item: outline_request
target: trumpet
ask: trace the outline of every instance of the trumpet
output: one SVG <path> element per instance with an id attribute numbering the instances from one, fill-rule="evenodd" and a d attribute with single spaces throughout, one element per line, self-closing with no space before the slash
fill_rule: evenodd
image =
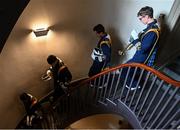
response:
<path id="1" fill-rule="evenodd" d="M 43 81 L 48 81 L 52 79 L 52 71 L 48 69 L 45 74 L 42 75 L 41 78 Z"/>

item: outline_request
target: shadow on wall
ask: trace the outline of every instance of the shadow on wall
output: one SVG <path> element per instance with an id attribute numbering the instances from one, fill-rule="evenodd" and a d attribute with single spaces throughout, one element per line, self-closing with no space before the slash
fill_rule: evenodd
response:
<path id="1" fill-rule="evenodd" d="M 20 41 L 27 37 L 28 35 L 32 33 L 33 30 L 31 29 L 23 28 L 17 29 L 18 28 L 14 29 L 14 31 L 12 31 L 11 38 L 12 39 L 17 39 L 18 37 L 19 41 Z M 20 44 L 25 44 L 23 43 L 17 43 Z"/>
<path id="2" fill-rule="evenodd" d="M 70 26 L 74 26 L 70 23 L 67 24 L 57 23 L 55 24 L 50 26 L 49 28 L 55 31 L 59 30 L 64 31 L 71 30 L 73 28 Z"/>
<path id="3" fill-rule="evenodd" d="M 116 66 L 122 63 L 122 61 L 127 57 L 123 56 L 118 55 L 118 50 L 123 50 L 124 46 L 123 48 L 123 44 L 121 40 L 119 39 L 116 29 L 112 28 L 108 28 L 110 29 L 108 31 L 111 36 L 112 42 L 112 50 L 111 59 L 112 57 L 111 64 L 112 66 Z"/>
<path id="4" fill-rule="evenodd" d="M 161 63 L 161 58 L 162 58 L 161 54 L 162 54 L 164 49 L 165 49 L 167 42 L 168 44 L 167 40 L 167 36 L 170 35 L 170 29 L 167 23 L 166 15 L 164 14 L 160 14 L 158 19 L 158 23 L 160 27 L 161 31 L 161 33 L 159 43 L 159 48 L 157 56 L 157 60 L 156 58 L 157 62 L 157 66 L 160 66 L 161 65 L 160 61 Z"/>
<path id="5" fill-rule="evenodd" d="M 176 23 L 172 31 L 170 31 L 170 29 L 167 23 L 167 21 L 165 15 L 161 17 L 159 17 L 159 21 L 161 29 L 161 37 L 159 43 L 159 49 L 157 59 L 157 66 L 162 66 L 174 59 L 174 58 L 178 56 L 178 52 L 180 51 L 180 43 L 179 45 L 180 39 L 179 35 L 180 31 L 180 16 L 178 19 L 176 22 Z"/>

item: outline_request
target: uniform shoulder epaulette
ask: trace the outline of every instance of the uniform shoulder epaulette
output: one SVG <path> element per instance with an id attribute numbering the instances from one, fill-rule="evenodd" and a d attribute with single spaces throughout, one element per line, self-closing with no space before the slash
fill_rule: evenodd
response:
<path id="1" fill-rule="evenodd" d="M 158 38 L 159 38 L 160 33 L 160 29 L 158 28 L 151 28 L 153 29 L 149 29 L 145 34 L 147 34 L 149 32 L 155 32 L 156 33 Z"/>
<path id="2" fill-rule="evenodd" d="M 104 40 L 100 42 L 100 47 L 103 43 L 104 44 L 108 45 L 109 48 L 111 45 L 111 43 L 109 39 L 104 39 Z"/>
<path id="3" fill-rule="evenodd" d="M 60 72 L 62 70 L 66 68 L 66 66 L 64 65 L 60 67 L 58 71 Z"/>

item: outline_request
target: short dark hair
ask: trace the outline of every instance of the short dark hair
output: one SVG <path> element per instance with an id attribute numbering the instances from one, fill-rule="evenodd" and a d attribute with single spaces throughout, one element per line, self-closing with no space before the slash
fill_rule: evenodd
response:
<path id="1" fill-rule="evenodd" d="M 146 7 L 141 8 L 137 14 L 138 18 L 139 16 L 143 16 L 147 15 L 151 18 L 153 18 L 153 8 L 148 6 L 144 6 Z"/>
<path id="2" fill-rule="evenodd" d="M 105 30 L 105 29 L 103 25 L 101 24 L 97 24 L 99 25 L 94 26 L 93 31 L 97 31 L 95 32 L 99 33 L 103 32 L 104 34 Z"/>
<path id="3" fill-rule="evenodd" d="M 49 55 L 47 59 L 47 62 L 52 65 L 57 59 L 55 55 Z"/>

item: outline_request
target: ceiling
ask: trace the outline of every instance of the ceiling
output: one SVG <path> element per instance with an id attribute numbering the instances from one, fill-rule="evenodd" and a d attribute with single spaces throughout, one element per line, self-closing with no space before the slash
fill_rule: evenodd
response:
<path id="1" fill-rule="evenodd" d="M 11 31 L 16 23 L 16 22 L 24 9 L 26 7 L 30 0 L 1 0 L 0 3 L 0 54 L 2 50 Z"/>

